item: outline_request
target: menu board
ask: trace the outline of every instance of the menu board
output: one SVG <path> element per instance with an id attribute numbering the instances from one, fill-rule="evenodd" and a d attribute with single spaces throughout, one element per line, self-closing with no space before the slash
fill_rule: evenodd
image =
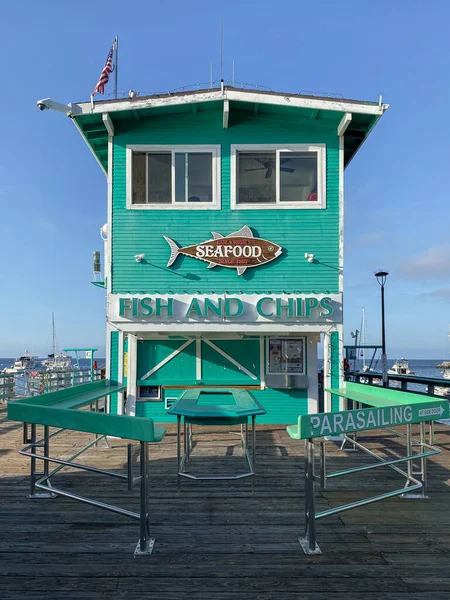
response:
<path id="1" fill-rule="evenodd" d="M 269 373 L 287 373 L 304 374 L 304 340 L 291 338 L 269 338 Z"/>

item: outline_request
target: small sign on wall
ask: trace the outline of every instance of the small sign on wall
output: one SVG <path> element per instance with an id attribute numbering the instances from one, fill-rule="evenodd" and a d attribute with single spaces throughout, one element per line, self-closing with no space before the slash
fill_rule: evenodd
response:
<path id="1" fill-rule="evenodd" d="M 150 401 L 157 400 L 161 400 L 161 386 L 138 386 L 138 399 L 141 400 Z"/>

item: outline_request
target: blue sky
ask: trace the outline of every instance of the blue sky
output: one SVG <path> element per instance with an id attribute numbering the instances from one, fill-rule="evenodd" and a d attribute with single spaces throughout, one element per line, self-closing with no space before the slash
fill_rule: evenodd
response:
<path id="1" fill-rule="evenodd" d="M 224 77 L 231 78 L 231 59 L 236 59 L 236 81 L 261 84 L 278 91 L 339 93 L 348 98 L 377 100 L 380 94 L 391 107 L 346 171 L 345 210 L 345 316 L 346 342 L 350 342 L 350 330 L 360 327 L 362 306 L 366 307 L 366 342 L 380 342 L 380 294 L 373 272 L 381 267 L 390 271 L 386 291 L 388 357 L 443 358 L 448 354 L 447 332 L 450 319 L 450 250 L 448 206 L 450 198 L 447 109 L 450 104 L 450 46 L 448 32 L 450 5 L 446 0 L 379 0 L 375 3 L 364 0 L 317 0 L 313 3 L 253 1 L 129 1 L 79 0 L 74 5 L 50 0 L 26 1 L 2 5 L 0 48 L 3 97 L 0 184 L 1 319 L 0 356 L 15 356 L 27 348 L 43 356 L 50 344 L 51 312 L 55 312 L 59 346 L 98 346 L 104 356 L 105 300 L 102 290 L 90 285 L 92 250 L 101 249 L 99 230 L 106 217 L 106 179 L 71 122 L 61 113 L 37 111 L 36 100 L 48 96 L 65 103 L 87 100 L 96 82 L 115 34 L 120 36 L 119 92 L 157 93 L 209 80 L 209 61 L 213 59 L 215 79 L 219 77 L 219 17 L 224 16 Z"/>

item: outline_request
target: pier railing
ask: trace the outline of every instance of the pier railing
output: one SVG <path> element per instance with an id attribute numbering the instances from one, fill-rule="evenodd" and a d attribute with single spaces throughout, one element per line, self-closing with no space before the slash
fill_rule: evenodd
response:
<path id="1" fill-rule="evenodd" d="M 447 397 L 450 401 L 450 379 L 423 377 L 411 375 L 388 374 L 388 387 L 395 388 L 414 393 L 427 394 L 430 396 L 443 397 Z M 382 385 L 382 374 L 371 372 L 350 372 L 347 377 L 347 380 L 370 385 Z"/>
<path id="2" fill-rule="evenodd" d="M 15 380 L 14 375 L 0 373 L 0 400 L 8 400 L 14 396 L 14 392 Z"/>
<path id="3" fill-rule="evenodd" d="M 55 391 L 85 383 L 102 379 L 103 369 L 75 369 L 68 371 L 57 371 L 40 373 L 31 371 L 19 375 L 15 374 L 6 374 L 0 373 L 0 401 L 7 401 L 18 397 L 27 396 L 32 396 Z"/>

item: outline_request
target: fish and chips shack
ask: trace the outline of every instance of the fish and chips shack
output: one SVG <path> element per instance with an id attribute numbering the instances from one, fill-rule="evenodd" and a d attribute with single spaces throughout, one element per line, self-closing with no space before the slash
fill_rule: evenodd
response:
<path id="1" fill-rule="evenodd" d="M 183 390 L 193 387 L 243 388 L 250 391 L 267 411 L 259 422 L 280 423 L 294 422 L 299 415 L 318 412 L 318 349 L 323 344 L 324 362 L 324 387 L 338 387 L 343 377 L 343 221 L 344 171 L 388 106 L 381 103 L 223 87 L 214 89 L 70 104 L 66 110 L 107 178 L 107 222 L 102 229 L 104 241 L 104 273 L 97 285 L 106 289 L 107 378 L 126 382 L 127 390 L 112 399 L 111 411 L 153 417 L 157 423 L 175 420 L 166 411 Z M 339 411 L 339 398 L 325 394 L 324 410 Z"/>

